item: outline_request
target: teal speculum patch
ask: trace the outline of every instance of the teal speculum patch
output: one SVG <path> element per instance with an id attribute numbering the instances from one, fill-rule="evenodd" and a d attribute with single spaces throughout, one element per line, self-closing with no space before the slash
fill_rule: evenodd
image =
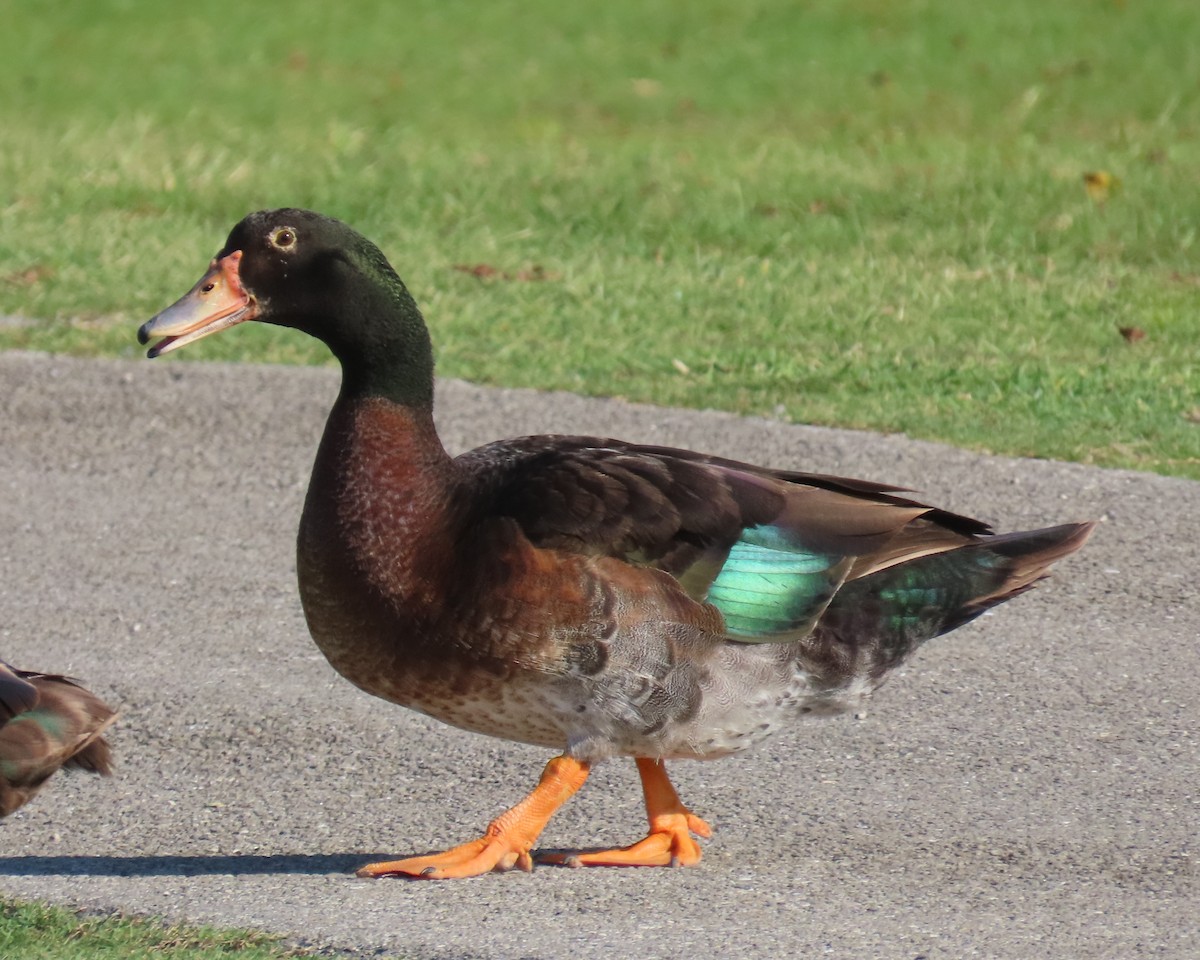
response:
<path id="1" fill-rule="evenodd" d="M 843 558 L 806 550 L 788 541 L 777 528 L 765 526 L 747 529 L 730 550 L 724 564 L 708 590 L 706 599 L 722 613 L 729 633 L 750 640 L 781 642 L 792 638 L 798 632 L 806 632 L 817 615 L 825 608 L 845 573 Z"/>

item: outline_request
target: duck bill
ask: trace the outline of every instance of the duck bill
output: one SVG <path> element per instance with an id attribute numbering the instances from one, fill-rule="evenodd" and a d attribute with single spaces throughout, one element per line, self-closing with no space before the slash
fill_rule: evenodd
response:
<path id="1" fill-rule="evenodd" d="M 202 338 L 258 316 L 257 300 L 241 284 L 239 269 L 242 252 L 236 251 L 218 260 L 214 259 L 207 273 L 179 300 L 143 324 L 138 331 L 138 341 L 144 345 L 154 338 L 161 338 L 146 352 L 149 358 L 158 357 Z"/>

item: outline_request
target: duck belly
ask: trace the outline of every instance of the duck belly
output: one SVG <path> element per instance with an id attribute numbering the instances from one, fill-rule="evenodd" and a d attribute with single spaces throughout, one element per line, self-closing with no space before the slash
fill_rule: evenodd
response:
<path id="1" fill-rule="evenodd" d="M 831 716 L 859 708 L 876 686 L 865 678 L 844 678 L 831 686 L 804 663 L 796 645 L 744 644 L 721 637 L 711 639 L 710 653 L 675 661 L 667 670 L 615 669 L 575 689 L 570 734 L 571 754 L 590 759 L 612 755 L 674 759 L 713 759 L 750 749 L 803 717 Z"/>

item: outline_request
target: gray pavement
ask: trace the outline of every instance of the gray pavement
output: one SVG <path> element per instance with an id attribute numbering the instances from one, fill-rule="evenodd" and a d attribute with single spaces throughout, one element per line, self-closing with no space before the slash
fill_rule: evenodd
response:
<path id="1" fill-rule="evenodd" d="M 867 716 L 801 723 L 751 756 L 673 767 L 683 799 L 717 828 L 697 870 L 577 870 L 551 868 L 444 883 L 356 880 L 354 866 L 382 855 L 427 851 L 467 839 L 533 785 L 547 752 L 461 732 L 363 695 L 335 675 L 307 637 L 294 586 L 293 539 L 314 448 L 337 385 L 336 371 L 140 361 L 93 361 L 0 353 L 0 655 L 18 665 L 71 672 L 123 710 L 112 737 L 119 765 L 113 780 L 60 776 L 33 804 L 0 825 L 0 892 L 82 906 L 265 929 L 353 952 L 427 958 L 559 958 L 582 951 L 618 957 L 1063 958 L 1200 958 L 1200 880 L 1197 875 L 1200 642 L 1200 484 L 1148 475 L 980 455 L 906 439 L 447 382 L 440 384 L 439 421 L 452 451 L 514 433 L 585 432 L 695 448 L 757 462 L 901 482 L 931 501 L 1013 528 L 1101 517 L 1093 541 L 1038 590 L 929 645 L 877 695 Z M 632 763 L 608 763 L 553 822 L 542 839 L 548 847 L 632 841 L 644 826 Z"/>

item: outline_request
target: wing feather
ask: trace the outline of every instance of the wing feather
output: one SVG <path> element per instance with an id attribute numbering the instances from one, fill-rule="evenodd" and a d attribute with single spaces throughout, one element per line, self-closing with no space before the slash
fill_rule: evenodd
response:
<path id="1" fill-rule="evenodd" d="M 464 454 L 457 462 L 471 481 L 476 503 L 492 515 L 512 519 L 534 546 L 617 559 L 670 574 L 694 601 L 712 604 L 723 614 L 729 634 L 755 642 L 789 642 L 808 634 L 842 584 L 914 558 L 959 547 L 990 531 L 986 524 L 900 496 L 899 489 L 866 481 L 790 471 L 777 471 L 687 451 L 589 437 L 543 436 L 501 441 Z"/>

